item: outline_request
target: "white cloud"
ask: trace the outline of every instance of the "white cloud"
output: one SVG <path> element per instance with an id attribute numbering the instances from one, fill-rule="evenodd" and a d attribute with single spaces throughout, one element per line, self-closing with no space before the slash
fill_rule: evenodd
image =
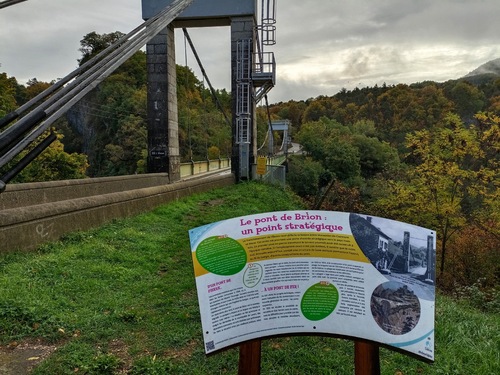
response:
<path id="1" fill-rule="evenodd" d="M 442 81 L 460 77 L 489 60 L 500 57 L 500 24 L 497 19 L 500 12 L 500 1 L 496 0 L 327 0 L 279 0 L 277 15 L 277 44 L 268 50 L 276 52 L 278 84 L 269 94 L 270 100 L 279 101 L 334 94 L 343 87 L 350 89 L 359 86 L 378 84 L 409 83 L 426 80 Z M 66 75 L 76 67 L 81 39 L 89 32 L 107 33 L 116 31 L 129 32 L 141 23 L 141 0 L 30 0 L 25 2 L 0 10 L 0 70 L 22 82 L 34 77 L 47 81 Z M 212 83 L 218 88 L 230 88 L 230 63 L 229 28 L 188 30 Z M 177 32 L 177 63 L 185 65 L 182 32 Z M 188 63 L 202 80 L 194 58 L 188 51 Z"/>

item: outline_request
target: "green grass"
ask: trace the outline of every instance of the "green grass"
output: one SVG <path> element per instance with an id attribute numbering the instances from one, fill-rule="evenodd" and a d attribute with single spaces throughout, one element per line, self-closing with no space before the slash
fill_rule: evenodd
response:
<path id="1" fill-rule="evenodd" d="M 223 219 L 262 212 L 299 209 L 301 205 L 285 191 L 256 183 L 246 183 L 186 198 L 134 218 L 115 222 L 95 230 L 73 234 L 56 243 L 44 246 L 34 253 L 0 254 L 0 345 L 38 338 L 56 345 L 60 348 L 34 370 L 35 374 L 111 374 L 127 372 L 133 374 L 237 374 L 238 352 L 235 348 L 208 357 L 204 354 L 200 319 L 189 246 L 188 229 Z M 436 323 L 436 362 L 430 365 L 387 349 L 381 349 L 382 374 L 500 374 L 500 319 L 498 314 L 485 314 L 458 304 L 443 296 L 438 296 Z M 262 351 L 262 374 L 353 374 L 354 345 L 351 341 L 325 337 L 302 336 L 264 340 Z"/>

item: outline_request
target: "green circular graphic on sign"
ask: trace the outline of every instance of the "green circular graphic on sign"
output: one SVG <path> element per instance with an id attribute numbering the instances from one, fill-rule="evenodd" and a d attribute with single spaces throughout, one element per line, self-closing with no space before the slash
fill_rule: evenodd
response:
<path id="1" fill-rule="evenodd" d="M 331 314 L 337 306 L 339 299 L 339 294 L 337 289 L 334 285 L 327 282 L 320 282 L 307 289 L 302 298 L 301 303 L 301 309 L 302 313 L 308 320 L 315 321 L 322 320 Z"/>
<path id="2" fill-rule="evenodd" d="M 251 263 L 245 271 L 243 277 L 243 284 L 248 288 L 252 288 L 259 284 L 260 280 L 262 279 L 263 273 L 263 269 L 261 265 L 256 263 Z"/>
<path id="3" fill-rule="evenodd" d="M 203 268 L 212 273 L 219 275 L 227 276 L 236 274 L 242 270 L 245 266 L 247 261 L 247 255 L 245 250 L 241 244 L 232 238 L 215 236 L 204 239 L 199 245 L 196 250 L 196 258 Z"/>

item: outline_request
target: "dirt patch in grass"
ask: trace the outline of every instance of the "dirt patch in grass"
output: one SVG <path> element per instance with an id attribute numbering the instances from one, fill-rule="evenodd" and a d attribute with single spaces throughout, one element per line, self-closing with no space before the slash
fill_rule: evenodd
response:
<path id="1" fill-rule="evenodd" d="M 196 347 L 200 343 L 196 340 L 192 340 L 186 345 L 177 349 L 173 349 L 167 350 L 164 354 L 165 357 L 170 358 L 182 360 L 186 360 L 190 358 L 192 355 Z"/>
<path id="2" fill-rule="evenodd" d="M 120 368 L 118 371 L 119 374 L 126 374 L 131 367 L 133 362 L 133 360 L 129 353 L 128 346 L 121 340 L 116 339 L 111 341 L 108 345 L 108 354 L 112 355 L 120 360 Z"/>
<path id="3" fill-rule="evenodd" d="M 32 340 L 19 343 L 13 342 L 5 346 L 0 346 L 0 375 L 23 375 L 28 373 L 45 359 L 50 356 L 53 352 L 57 350 L 58 346 L 46 344 L 39 340 Z"/>
<path id="4" fill-rule="evenodd" d="M 220 205 L 224 203 L 226 201 L 223 199 L 212 199 L 214 200 L 205 201 L 200 203 L 200 205 L 205 206 L 211 207 Z"/>
<path id="5" fill-rule="evenodd" d="M 219 206 L 225 203 L 225 199 L 213 199 L 211 200 L 206 200 L 199 203 L 198 205 L 200 209 L 200 213 L 202 213 L 206 212 L 211 208 L 217 206 Z M 197 219 L 197 216 L 190 214 L 189 214 L 184 218 L 189 221 L 193 221 Z"/>

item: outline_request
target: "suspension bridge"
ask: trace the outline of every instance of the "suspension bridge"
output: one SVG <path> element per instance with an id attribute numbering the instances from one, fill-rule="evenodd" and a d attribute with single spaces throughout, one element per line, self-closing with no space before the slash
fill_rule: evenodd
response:
<path id="1" fill-rule="evenodd" d="M 0 251 L 34 248 L 43 242 L 53 240 L 70 231 L 87 229 L 115 218 L 136 214 L 181 196 L 257 177 L 252 170 L 261 149 L 257 146 L 256 105 L 263 100 L 267 101 L 267 93 L 274 87 L 276 78 L 274 53 L 265 50 L 275 44 L 276 0 L 243 0 L 236 2 L 229 0 L 142 0 L 142 16 L 144 22 L 94 57 L 0 120 Z M 50 126 L 102 82 L 120 66 L 145 45 L 148 75 L 147 80 L 148 145 L 147 174 L 139 175 L 27 184 L 8 184 L 11 180 L 39 155 L 57 138 Z M 174 34 L 175 28 L 181 28 L 192 49 L 206 81 L 214 95 L 214 90 L 188 33 L 188 27 L 228 26 L 231 30 L 231 88 L 232 108 L 230 116 L 224 115 L 232 130 L 232 147 L 231 160 L 226 162 L 180 163 L 176 82 L 175 41 Z M 288 139 L 288 121 L 274 123 L 275 130 L 285 131 L 284 139 Z M 7 0 L 0 2 L 0 9 L 27 0 Z M 268 142 L 272 151 L 273 137 L 273 125 L 269 118 Z M 28 149 L 32 150 L 19 160 L 19 156 Z"/>

